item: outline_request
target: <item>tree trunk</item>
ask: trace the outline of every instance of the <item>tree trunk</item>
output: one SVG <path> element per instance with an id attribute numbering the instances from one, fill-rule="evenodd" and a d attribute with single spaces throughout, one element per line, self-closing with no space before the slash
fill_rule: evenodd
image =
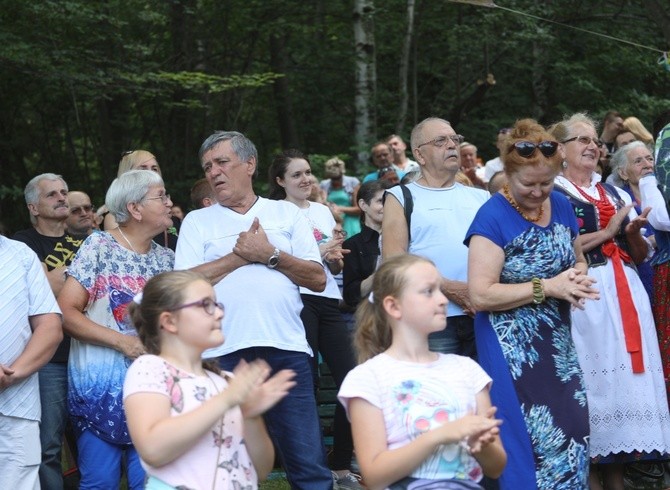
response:
<path id="1" fill-rule="evenodd" d="M 374 5 L 373 0 L 354 0 L 353 24 L 354 30 L 356 71 L 355 84 L 355 130 L 354 137 L 358 163 L 364 166 L 368 160 L 369 147 L 376 133 L 376 117 L 375 106 L 376 74 L 374 32 Z"/>
<path id="2" fill-rule="evenodd" d="M 395 131 L 396 134 L 401 134 L 405 125 L 408 107 L 409 92 L 408 89 L 409 55 L 413 41 L 414 23 L 414 0 L 407 0 L 407 29 L 405 35 L 401 55 L 399 72 L 400 82 L 399 86 L 400 102 L 398 117 L 396 122 Z"/>
<path id="3" fill-rule="evenodd" d="M 294 121 L 293 107 L 289 89 L 289 83 L 286 66 L 285 38 L 286 34 L 272 34 L 269 39 L 270 47 L 270 63 L 272 72 L 283 74 L 284 76 L 275 80 L 273 84 L 273 89 L 275 101 L 281 141 L 281 146 L 283 149 L 294 148 L 299 148 L 300 146 Z"/>

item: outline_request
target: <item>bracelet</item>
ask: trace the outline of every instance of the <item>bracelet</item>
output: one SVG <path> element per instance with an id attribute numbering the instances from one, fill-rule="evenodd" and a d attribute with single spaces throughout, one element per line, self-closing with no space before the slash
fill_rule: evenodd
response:
<path id="1" fill-rule="evenodd" d="M 540 278 L 535 277 L 531 280 L 533 288 L 533 303 L 537 305 L 542 303 L 546 300 L 543 284 Z"/>

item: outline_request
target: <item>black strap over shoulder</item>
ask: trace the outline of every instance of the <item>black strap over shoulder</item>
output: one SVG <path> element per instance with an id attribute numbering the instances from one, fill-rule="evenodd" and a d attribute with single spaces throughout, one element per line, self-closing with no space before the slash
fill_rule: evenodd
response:
<path id="1" fill-rule="evenodd" d="M 403 194 L 404 202 L 404 212 L 407 224 L 408 242 L 408 247 L 411 240 L 411 216 L 413 209 L 413 198 L 411 193 L 407 186 L 403 184 L 398 184 Z M 388 191 L 385 191 L 383 198 L 384 204 Z"/>

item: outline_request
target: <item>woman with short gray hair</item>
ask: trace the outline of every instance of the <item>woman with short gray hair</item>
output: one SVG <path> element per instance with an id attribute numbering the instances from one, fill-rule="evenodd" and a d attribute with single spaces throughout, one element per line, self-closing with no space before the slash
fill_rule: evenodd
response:
<path id="1" fill-rule="evenodd" d="M 156 274 L 174 269 L 174 252 L 153 242 L 151 238 L 173 224 L 170 215 L 172 203 L 159 174 L 146 170 L 129 171 L 115 179 L 107 192 L 106 205 L 119 224 L 118 228 L 93 234 L 86 239 L 68 270 L 68 276 L 58 299 L 63 315 L 63 328 L 72 338 L 68 369 L 69 392 L 68 407 L 77 438 L 79 467 L 81 475 L 81 488 L 118 488 L 124 451 L 129 488 L 134 489 L 144 488 L 144 472 L 129 435 L 123 410 L 122 389 L 126 371 L 131 362 L 146 351 L 125 313 L 128 304 L 143 288 L 145 283 Z"/>

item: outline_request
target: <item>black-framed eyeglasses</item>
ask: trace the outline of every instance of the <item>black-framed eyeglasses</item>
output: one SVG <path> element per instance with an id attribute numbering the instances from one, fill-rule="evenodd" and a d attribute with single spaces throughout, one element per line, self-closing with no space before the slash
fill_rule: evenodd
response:
<path id="1" fill-rule="evenodd" d="M 546 140 L 536 144 L 528 141 L 519 141 L 514 143 L 509 149 L 508 154 L 515 150 L 522 158 L 530 158 L 534 153 L 536 149 L 539 149 L 542 154 L 546 157 L 550 157 L 556 154 L 558 147 L 558 142 L 554 141 Z"/>
<path id="2" fill-rule="evenodd" d="M 170 200 L 171 199 L 170 194 L 164 194 L 159 196 L 153 197 L 146 197 L 141 200 L 156 200 L 160 199 L 165 206 Z"/>
<path id="3" fill-rule="evenodd" d="M 191 307 L 202 307 L 208 315 L 214 315 L 217 307 L 223 312 L 225 311 L 224 305 L 220 302 L 217 302 L 209 298 L 204 298 L 204 299 L 194 302 L 181 305 L 168 310 L 168 311 L 172 312 Z"/>
<path id="4" fill-rule="evenodd" d="M 72 214 L 76 214 L 87 213 L 91 212 L 93 208 L 92 205 L 82 205 L 84 206 L 73 207 L 75 208 L 70 208 L 71 215 Z"/>
<path id="5" fill-rule="evenodd" d="M 446 136 L 441 136 L 429 141 L 422 143 L 417 146 L 417 149 L 425 145 L 431 144 L 435 147 L 440 148 L 442 147 L 450 140 L 458 146 L 465 140 L 464 136 L 457 134 Z"/>
<path id="6" fill-rule="evenodd" d="M 598 138 L 594 138 L 589 136 L 576 136 L 562 141 L 562 143 L 566 143 L 571 142 L 576 140 L 577 141 L 581 144 L 587 146 L 592 142 L 598 147 L 602 146 L 603 144 Z"/>
<path id="7" fill-rule="evenodd" d="M 343 230 L 333 230 L 333 236 L 336 237 L 346 238 L 348 235 L 347 231 Z"/>

